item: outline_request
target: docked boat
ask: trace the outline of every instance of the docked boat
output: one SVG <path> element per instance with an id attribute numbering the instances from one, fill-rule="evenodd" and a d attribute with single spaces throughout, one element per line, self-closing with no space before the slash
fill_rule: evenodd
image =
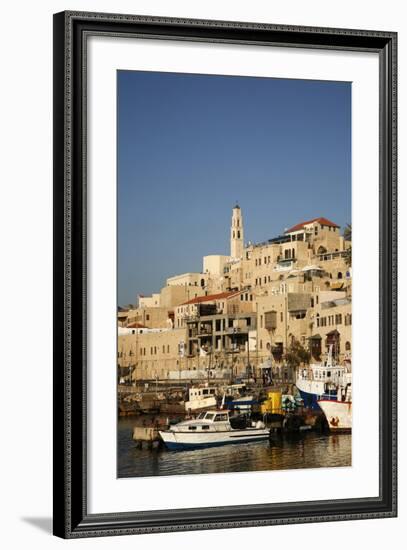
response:
<path id="1" fill-rule="evenodd" d="M 231 417 L 229 412 L 225 410 L 214 410 L 210 411 L 201 412 L 196 419 L 179 422 L 168 429 L 159 432 L 160 436 L 168 449 L 173 450 L 200 448 L 230 444 L 257 442 L 263 440 L 267 440 L 269 436 L 269 430 L 262 421 L 250 422 L 241 416 L 235 417 Z"/>
<path id="2" fill-rule="evenodd" d="M 218 390 L 214 387 L 204 386 L 202 387 L 190 387 L 188 395 L 188 399 L 185 403 L 185 409 L 188 413 L 188 411 L 196 411 L 216 407 L 217 403 L 216 395 Z"/>
<path id="3" fill-rule="evenodd" d="M 337 394 L 336 399 L 320 399 L 318 403 L 324 413 L 331 431 L 336 432 L 349 432 L 352 428 L 352 389 L 351 382 L 349 379 L 345 384 L 345 386 L 339 386 L 337 389 Z"/>
<path id="4" fill-rule="evenodd" d="M 330 346 L 327 359 L 323 362 L 318 364 L 312 364 L 307 367 L 301 368 L 297 371 L 296 380 L 296 386 L 299 391 L 305 407 L 315 410 L 321 410 L 320 403 L 321 400 L 328 401 L 337 399 L 337 393 L 338 387 L 345 387 L 348 382 L 351 381 L 351 374 L 349 366 L 335 364 L 332 355 L 332 346 Z"/>
<path id="5" fill-rule="evenodd" d="M 232 411 L 239 411 L 243 413 L 250 413 L 253 405 L 258 404 L 258 400 L 250 393 L 249 393 L 245 384 L 234 384 L 225 387 L 222 402 L 222 409 L 228 409 Z"/>

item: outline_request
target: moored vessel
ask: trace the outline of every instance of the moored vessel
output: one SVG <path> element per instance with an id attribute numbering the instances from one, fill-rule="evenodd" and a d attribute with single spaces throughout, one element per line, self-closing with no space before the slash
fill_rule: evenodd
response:
<path id="1" fill-rule="evenodd" d="M 296 376 L 296 386 L 299 391 L 305 407 L 316 411 L 321 410 L 320 403 L 321 400 L 328 401 L 337 399 L 337 391 L 340 386 L 345 387 L 348 382 L 351 378 L 350 366 L 339 365 L 334 362 L 332 352 L 332 346 L 330 346 L 327 358 L 324 362 L 318 364 L 314 364 L 298 369 Z"/>
<path id="2" fill-rule="evenodd" d="M 202 387 L 196 386 L 190 388 L 188 394 L 188 399 L 185 403 L 185 409 L 188 413 L 188 411 L 194 411 L 216 407 L 217 403 L 216 394 L 217 396 L 217 389 L 214 387 L 210 387 L 206 385 Z"/>
<path id="3" fill-rule="evenodd" d="M 243 417 L 231 417 L 228 411 L 224 410 L 214 410 L 200 413 L 196 419 L 180 422 L 172 426 L 167 430 L 158 431 L 160 436 L 169 450 L 174 450 L 200 448 L 230 444 L 254 442 L 268 439 L 269 435 L 269 430 L 262 421 L 252 422 L 248 421 Z"/>
<path id="4" fill-rule="evenodd" d="M 349 432 L 352 428 L 352 398 L 351 383 L 349 380 L 345 386 L 338 386 L 336 399 L 327 400 L 323 398 L 319 400 L 319 405 L 324 413 L 329 426 L 329 429 L 334 432 Z"/>

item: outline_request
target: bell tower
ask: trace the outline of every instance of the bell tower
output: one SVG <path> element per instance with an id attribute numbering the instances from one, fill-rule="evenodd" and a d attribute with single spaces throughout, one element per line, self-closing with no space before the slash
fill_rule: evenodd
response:
<path id="1" fill-rule="evenodd" d="M 232 211 L 231 233 L 230 242 L 230 254 L 232 258 L 241 258 L 243 255 L 244 244 L 243 221 L 242 214 L 240 206 L 236 203 Z"/>

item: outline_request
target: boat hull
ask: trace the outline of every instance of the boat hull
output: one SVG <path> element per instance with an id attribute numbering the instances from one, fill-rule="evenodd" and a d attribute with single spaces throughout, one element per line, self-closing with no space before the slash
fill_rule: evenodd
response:
<path id="1" fill-rule="evenodd" d="M 352 403 L 346 401 L 320 400 L 319 405 L 324 413 L 328 423 L 329 427 L 332 432 L 350 432 L 352 428 Z"/>
<path id="2" fill-rule="evenodd" d="M 254 428 L 247 428 L 243 430 L 231 430 L 223 432 L 194 433 L 166 430 L 159 433 L 167 448 L 171 450 L 202 448 L 233 444 L 255 442 L 269 439 L 269 430 L 266 428 L 262 429 Z"/>
<path id="3" fill-rule="evenodd" d="M 304 403 L 304 406 L 312 410 L 320 411 L 321 409 L 318 403 L 318 395 L 307 392 L 301 389 L 299 389 L 300 395 Z"/>
<path id="4" fill-rule="evenodd" d="M 296 386 L 299 391 L 305 407 L 317 411 L 322 411 L 319 403 L 321 399 L 326 400 L 336 400 L 336 392 L 331 395 L 323 392 L 322 388 L 318 386 L 318 383 L 314 383 L 306 381 L 297 381 Z"/>

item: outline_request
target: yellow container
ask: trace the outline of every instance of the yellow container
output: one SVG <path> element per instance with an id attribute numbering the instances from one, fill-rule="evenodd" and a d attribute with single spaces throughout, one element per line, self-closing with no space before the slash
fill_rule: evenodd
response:
<path id="1" fill-rule="evenodd" d="M 261 406 L 261 411 L 263 414 L 267 413 L 282 414 L 282 395 L 281 391 L 277 390 L 273 390 L 268 393 L 268 398 Z"/>
<path id="2" fill-rule="evenodd" d="M 282 406 L 282 395 L 281 391 L 271 391 L 273 392 L 269 392 L 269 400 L 271 401 L 272 407 L 272 412 L 281 412 Z"/>

